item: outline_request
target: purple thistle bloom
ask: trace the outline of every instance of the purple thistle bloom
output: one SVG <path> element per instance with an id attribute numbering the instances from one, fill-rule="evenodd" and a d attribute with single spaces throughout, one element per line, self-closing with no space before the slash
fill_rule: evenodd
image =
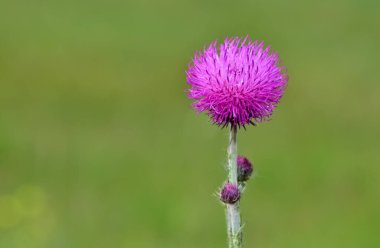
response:
<path id="1" fill-rule="evenodd" d="M 236 184 L 230 183 L 226 183 L 221 191 L 220 196 L 221 201 L 228 204 L 232 204 L 236 202 L 240 199 L 240 193 L 239 189 Z"/>
<path id="2" fill-rule="evenodd" d="M 187 82 L 191 87 L 188 92 L 189 98 L 194 99 L 193 107 L 199 112 L 206 111 L 216 125 L 221 125 L 224 127 L 230 124 L 244 127 L 245 125 L 268 120 L 282 96 L 287 84 L 288 79 L 284 71 L 284 67 L 279 66 L 279 59 L 277 53 L 270 52 L 270 46 L 265 48 L 263 43 L 256 41 L 252 42 L 247 36 L 244 40 L 238 37 L 227 39 L 217 49 L 217 41 L 213 42 L 208 48 L 204 49 L 203 53 L 196 53 L 192 62 L 189 66 L 186 76 Z"/>

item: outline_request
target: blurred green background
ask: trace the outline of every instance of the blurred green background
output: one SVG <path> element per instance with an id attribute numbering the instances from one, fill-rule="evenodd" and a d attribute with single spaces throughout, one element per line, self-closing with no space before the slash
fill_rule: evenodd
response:
<path id="1" fill-rule="evenodd" d="M 253 160 L 257 171 L 255 180 L 251 181 L 242 201 L 245 247 L 272 248 L 289 247 L 328 248 L 380 247 L 380 93 L 379 44 L 380 2 L 359 0 L 309 1 L 156 1 L 80 0 L 52 1 L 1 0 L 0 5 L 0 247 L 9 248 L 133 247 L 196 248 L 226 247 L 226 231 L 223 208 L 214 195 L 226 177 L 224 166 L 228 132 L 211 125 L 207 116 L 194 113 L 184 92 L 187 88 L 185 72 L 194 52 L 201 49 L 215 39 L 222 40 L 227 36 L 249 36 L 264 41 L 278 51 L 290 77 L 289 86 L 271 121 L 238 133 L 239 151 Z"/>

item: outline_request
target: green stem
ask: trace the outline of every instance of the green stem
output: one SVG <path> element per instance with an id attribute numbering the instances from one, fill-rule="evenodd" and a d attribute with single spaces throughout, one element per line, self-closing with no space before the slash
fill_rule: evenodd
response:
<path id="1" fill-rule="evenodd" d="M 233 204 L 226 204 L 226 214 L 228 230 L 228 234 L 229 248 L 242 248 L 242 239 L 241 220 L 239 206 L 239 201 Z M 231 126 L 230 134 L 228 152 L 228 176 L 229 182 L 238 185 L 237 176 L 237 144 L 236 140 L 237 132 L 237 127 L 234 125 Z"/>

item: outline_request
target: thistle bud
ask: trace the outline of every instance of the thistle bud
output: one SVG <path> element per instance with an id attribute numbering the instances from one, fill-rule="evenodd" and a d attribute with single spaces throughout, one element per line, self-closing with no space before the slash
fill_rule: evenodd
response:
<path id="1" fill-rule="evenodd" d="M 228 204 L 232 204 L 236 202 L 240 199 L 240 192 L 238 186 L 234 184 L 230 183 L 226 183 L 220 193 L 220 200 L 225 203 Z"/>
<path id="2" fill-rule="evenodd" d="M 252 174 L 253 170 L 253 168 L 252 164 L 246 157 L 242 156 L 238 156 L 237 161 L 237 162 L 238 182 L 244 182 L 248 180 Z"/>

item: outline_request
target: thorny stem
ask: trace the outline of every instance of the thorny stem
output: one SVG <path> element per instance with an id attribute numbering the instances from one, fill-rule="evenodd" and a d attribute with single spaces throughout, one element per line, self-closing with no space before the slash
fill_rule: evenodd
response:
<path id="1" fill-rule="evenodd" d="M 239 201 L 235 202 L 237 203 L 231 204 L 226 204 L 226 213 L 228 232 L 228 236 L 229 248 L 242 248 L 242 235 L 241 220 L 239 206 Z M 237 132 L 237 128 L 235 124 L 231 126 L 230 134 L 228 150 L 228 176 L 229 182 L 238 185 L 237 176 L 237 144 L 236 140 Z"/>

